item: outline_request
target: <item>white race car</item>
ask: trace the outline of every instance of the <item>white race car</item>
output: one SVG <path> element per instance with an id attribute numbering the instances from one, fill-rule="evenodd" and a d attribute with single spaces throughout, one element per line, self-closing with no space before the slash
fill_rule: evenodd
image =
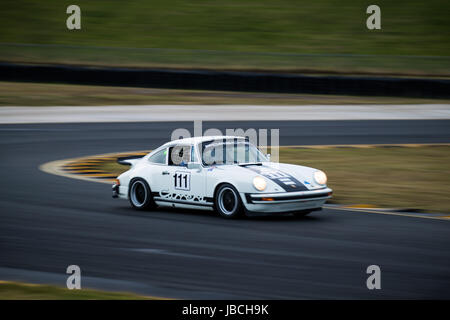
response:
<path id="1" fill-rule="evenodd" d="M 161 206 L 215 210 L 224 218 L 234 218 L 246 213 L 291 213 L 301 216 L 320 209 L 327 199 L 331 198 L 332 190 L 326 186 L 327 178 L 324 172 L 309 167 L 272 162 L 245 138 L 232 136 L 208 136 L 182 139 L 169 142 L 140 158 L 118 160 L 121 163 L 131 165 L 130 169 L 119 176 L 113 185 L 113 197 L 129 199 L 131 206 L 137 209 L 150 209 Z"/>

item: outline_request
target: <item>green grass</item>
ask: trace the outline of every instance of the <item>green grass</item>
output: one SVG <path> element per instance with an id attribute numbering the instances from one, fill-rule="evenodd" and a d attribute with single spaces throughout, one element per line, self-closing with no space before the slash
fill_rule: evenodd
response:
<path id="1" fill-rule="evenodd" d="M 129 293 L 109 292 L 89 289 L 71 290 L 60 287 L 48 285 L 40 285 L 10 282 L 0 281 L 0 300 L 148 300 L 152 298 Z"/>
<path id="2" fill-rule="evenodd" d="M 403 104 L 414 103 L 418 104 L 429 103 L 450 103 L 450 100 L 379 97 L 368 97 L 325 95 L 254 93 L 209 91 L 159 89 L 124 87 L 91 86 L 77 85 L 7 82 L 0 82 L 0 106 L 90 106 L 113 105 L 160 105 L 164 104 L 179 105 L 206 105 L 229 104 L 288 105 L 306 105 L 323 104 L 327 105 L 366 104 Z"/>
<path id="3" fill-rule="evenodd" d="M 80 0 L 75 3 L 82 9 L 82 30 L 69 32 L 66 27 L 66 7 L 74 2 L 66 0 L 47 0 L 43 1 L 21 0 L 3 0 L 0 15 L 0 60 L 8 61 L 67 63 L 101 65 L 184 67 L 230 69 L 253 69 L 319 72 L 371 73 L 450 76 L 450 25 L 448 17 L 450 2 L 438 0 L 413 0 L 406 2 L 380 0 L 376 2 L 381 8 L 383 30 L 371 31 L 366 28 L 366 7 L 373 2 L 365 0 L 329 0 L 307 1 L 285 0 L 273 1 L 231 0 L 227 1 L 213 0 L 203 1 L 163 0 L 96 1 Z M 14 46 L 6 43 L 37 44 L 41 46 Z"/>
<path id="4" fill-rule="evenodd" d="M 448 195 L 450 191 L 450 146 L 423 146 L 425 147 L 354 148 L 306 149 L 292 149 L 284 148 L 280 151 L 281 161 L 318 168 L 326 172 L 329 179 L 329 185 L 334 191 L 333 202 L 341 204 L 369 204 L 382 207 L 393 207 L 421 209 L 427 211 L 450 212 L 450 199 Z"/>
<path id="5" fill-rule="evenodd" d="M 408 208 L 419 209 L 430 212 L 450 212 L 450 199 L 448 195 L 450 191 L 450 146 L 423 146 L 414 147 L 336 148 L 315 149 L 311 148 L 295 148 L 281 147 L 280 152 L 280 162 L 309 166 L 320 169 L 326 172 L 328 176 L 328 184 L 334 191 L 332 202 L 340 204 L 367 204 L 381 207 Z M 113 161 L 108 161 L 100 165 L 101 169 L 118 175 L 130 168 L 128 166 L 120 165 Z"/>

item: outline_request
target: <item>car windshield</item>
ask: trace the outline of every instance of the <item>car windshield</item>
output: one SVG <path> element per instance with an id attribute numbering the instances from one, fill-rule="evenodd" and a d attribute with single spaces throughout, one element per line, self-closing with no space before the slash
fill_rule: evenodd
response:
<path id="1" fill-rule="evenodd" d="M 266 157 L 253 145 L 243 139 L 229 139 L 225 140 L 214 140 L 203 142 L 200 149 L 203 165 L 209 165 L 234 164 L 251 163 L 268 161 Z"/>

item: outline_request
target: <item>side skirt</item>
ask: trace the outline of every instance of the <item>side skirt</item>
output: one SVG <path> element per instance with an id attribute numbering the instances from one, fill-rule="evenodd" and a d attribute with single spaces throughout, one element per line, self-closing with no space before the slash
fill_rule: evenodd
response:
<path id="1" fill-rule="evenodd" d="M 159 206 L 165 207 L 182 208 L 189 209 L 204 210 L 213 211 L 213 205 L 205 204 L 194 204 L 183 202 L 185 201 L 166 200 L 156 199 L 155 197 L 154 202 Z"/>

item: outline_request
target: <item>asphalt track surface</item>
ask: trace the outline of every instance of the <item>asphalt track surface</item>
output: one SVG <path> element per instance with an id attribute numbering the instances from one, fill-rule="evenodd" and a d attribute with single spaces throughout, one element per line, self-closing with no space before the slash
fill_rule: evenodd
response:
<path id="1" fill-rule="evenodd" d="M 109 185 L 70 179 L 41 172 L 37 167 L 48 161 L 103 153 L 153 148 L 168 140 L 173 129 L 181 127 L 191 129 L 193 123 L 24 124 L 0 126 L 0 169 L 2 182 L 0 186 L 0 280 L 14 280 L 65 285 L 67 265 L 78 264 L 82 271 L 82 286 L 175 298 L 214 299 L 233 298 L 337 299 L 360 298 L 369 299 L 390 298 L 450 298 L 450 225 L 447 221 L 327 209 L 303 219 L 287 217 L 252 218 L 234 221 L 225 220 L 207 212 L 168 210 L 141 213 L 130 209 L 126 201 L 112 199 Z M 405 121 L 340 121 L 205 123 L 204 127 L 229 128 L 279 128 L 283 145 L 316 144 L 421 143 L 450 143 L 450 120 Z M 366 267 L 373 264 L 381 266 L 381 290 L 368 290 L 366 286 Z"/>

